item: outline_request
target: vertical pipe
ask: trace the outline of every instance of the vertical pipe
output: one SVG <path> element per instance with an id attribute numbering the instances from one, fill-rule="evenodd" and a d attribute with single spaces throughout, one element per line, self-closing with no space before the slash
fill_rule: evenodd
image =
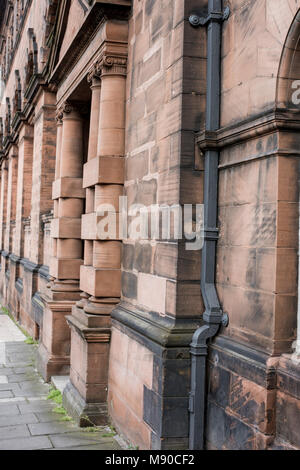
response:
<path id="1" fill-rule="evenodd" d="M 297 332 L 296 351 L 296 355 L 300 357 L 300 190 L 299 191 L 299 217 L 298 246 L 298 279 L 299 277 L 298 284 L 298 301 L 297 320 Z M 300 184 L 299 183 L 299 188 L 300 188 Z"/>
<path id="2" fill-rule="evenodd" d="M 207 341 L 216 335 L 224 318 L 217 294 L 215 283 L 216 257 L 216 247 L 218 236 L 217 222 L 218 202 L 218 171 L 219 151 L 213 149 L 205 151 L 204 176 L 204 244 L 202 254 L 201 281 L 201 288 L 205 309 L 203 317 L 205 324 L 195 332 L 191 345 L 191 388 L 189 409 L 190 415 L 190 428 L 189 445 L 191 450 L 202 450 L 204 446 L 206 391 L 206 375 Z M 222 0 L 209 0 L 208 6 L 207 31 L 207 85 L 206 108 L 206 131 L 217 131 L 220 125 L 220 84 L 221 68 L 220 64 L 221 48 L 221 24 L 223 20 L 222 5 Z"/>

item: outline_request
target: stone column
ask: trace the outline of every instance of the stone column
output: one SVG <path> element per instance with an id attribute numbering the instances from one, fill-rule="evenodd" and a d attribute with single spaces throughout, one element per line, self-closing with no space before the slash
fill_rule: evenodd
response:
<path id="1" fill-rule="evenodd" d="M 33 127 L 25 123 L 20 130 L 19 140 L 18 173 L 16 197 L 17 197 L 16 210 L 16 229 L 14 250 L 14 254 L 20 258 L 24 257 L 24 232 L 23 219 L 30 217 L 31 203 L 32 170 L 33 144 Z"/>
<path id="2" fill-rule="evenodd" d="M 13 252 L 15 256 L 10 260 L 15 263 L 15 281 L 16 297 L 13 305 L 17 318 L 20 319 L 21 304 L 24 298 L 23 296 L 24 288 L 27 284 L 23 282 L 24 274 L 25 243 L 25 231 L 24 220 L 30 218 L 31 206 L 32 172 L 33 154 L 33 135 L 34 131 L 33 126 L 23 123 L 19 135 L 18 174 L 16 194 L 17 194 L 16 209 L 16 226 Z"/>
<path id="3" fill-rule="evenodd" d="M 89 133 L 88 152 L 88 156 L 87 160 L 89 161 L 97 157 L 98 137 L 99 118 L 100 110 L 101 86 L 101 82 L 97 65 L 95 66 L 89 74 L 88 77 L 88 82 L 90 85 L 92 94 L 91 103 L 90 126 Z M 93 187 L 86 189 L 86 202 L 85 213 L 89 214 L 94 212 L 94 199 L 95 191 Z M 93 250 L 92 241 L 83 239 L 84 241 L 84 265 L 88 266 L 92 264 L 92 252 Z M 81 292 L 81 300 L 77 304 L 78 308 L 83 308 L 89 296 L 86 292 Z"/>
<path id="4" fill-rule="evenodd" d="M 8 165 L 8 176 L 7 199 L 6 227 L 5 236 L 5 242 L 4 247 L 7 252 L 12 253 L 12 222 L 15 222 L 16 206 L 16 197 L 17 175 L 17 167 L 18 163 L 17 156 L 18 152 L 17 147 L 13 146 L 9 154 Z"/>
<path id="5" fill-rule="evenodd" d="M 96 106 L 99 101 L 100 84 L 97 77 L 93 79 L 92 90 L 92 111 L 90 133 L 89 158 L 84 167 L 83 187 L 87 189 L 87 204 L 86 213 L 82 218 L 82 237 L 85 241 L 85 262 L 81 267 L 80 284 L 81 290 L 86 293 L 83 301 L 73 307 L 72 316 L 68 318 L 71 329 L 71 364 L 70 381 L 64 393 L 64 403 L 69 412 L 81 425 L 104 424 L 107 420 L 107 384 L 110 335 L 110 314 L 120 299 L 121 291 L 121 245 L 118 230 L 112 240 L 98 233 L 98 224 L 101 218 L 97 211 L 98 205 L 109 204 L 114 207 L 117 220 L 119 209 L 119 196 L 123 195 L 124 160 L 126 58 L 106 58 L 101 64 L 101 92 L 98 125 L 96 129 L 97 118 L 93 118 L 93 113 L 97 115 Z"/>
<path id="6" fill-rule="evenodd" d="M 53 251 L 50 266 L 50 275 L 52 279 L 49 285 L 48 295 L 44 299 L 45 307 L 42 340 L 39 350 L 39 356 L 38 367 L 44 378 L 48 381 L 52 375 L 65 375 L 69 373 L 70 353 L 70 331 L 64 316 L 70 315 L 73 304 L 80 299 L 80 289 L 79 285 L 80 267 L 83 263 L 82 254 L 83 250 L 81 238 L 81 216 L 84 210 L 85 193 L 82 187 L 83 141 L 83 122 L 79 112 L 73 105 L 66 103 L 59 112 L 57 118 L 56 178 L 53 184 L 54 216 L 51 228 L 51 236 L 53 244 Z"/>
<path id="7" fill-rule="evenodd" d="M 5 251 L 4 246 L 5 232 L 6 228 L 7 196 L 8 172 L 7 158 L 3 158 L 1 165 L 1 194 L 0 217 L 0 224 L 1 258 L 1 268 L 0 285 L 1 299 L 2 301 L 4 296 L 5 290 L 5 274 L 6 268 L 7 254 Z"/>
<path id="8" fill-rule="evenodd" d="M 15 259 L 13 252 L 13 239 L 15 226 L 16 212 L 16 192 L 17 186 L 18 156 L 18 149 L 16 146 L 12 146 L 9 152 L 8 163 L 8 174 L 7 197 L 6 227 L 5 232 L 4 252 L 2 253 L 6 261 L 5 276 L 4 283 L 5 281 L 3 305 L 9 308 L 14 315 L 14 305 L 13 296 L 14 296 L 16 264 L 14 263 Z"/>
<path id="9" fill-rule="evenodd" d="M 6 213 L 7 191 L 7 163 L 6 159 L 3 159 L 1 165 L 1 192 L 0 213 L 0 246 L 2 251 L 4 248 L 4 235 L 6 219 Z"/>
<path id="10" fill-rule="evenodd" d="M 50 273 L 55 279 L 51 289 L 60 300 L 75 300 L 79 298 L 80 291 L 79 289 L 80 267 L 83 262 L 82 257 L 81 226 L 81 216 L 84 210 L 84 193 L 82 186 L 83 142 L 82 118 L 76 109 L 68 104 L 63 107 L 63 126 L 59 123 L 58 127 L 57 148 L 57 177 L 53 187 L 53 197 L 55 204 L 51 235 L 54 240 L 54 249 L 50 269 Z"/>

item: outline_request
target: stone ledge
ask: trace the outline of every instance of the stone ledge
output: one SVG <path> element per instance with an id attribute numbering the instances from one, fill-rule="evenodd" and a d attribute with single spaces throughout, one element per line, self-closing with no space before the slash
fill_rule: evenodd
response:
<path id="1" fill-rule="evenodd" d="M 300 400 L 300 359 L 298 365 L 293 359 L 293 355 L 284 354 L 280 359 L 278 364 L 277 373 L 278 377 L 277 382 L 278 390 L 282 391 L 289 394 L 291 396 Z"/>
<path id="2" fill-rule="evenodd" d="M 110 343 L 111 332 L 110 328 L 89 328 L 82 324 L 78 319 L 73 316 L 66 316 L 66 319 L 69 326 L 75 328 L 76 332 L 88 343 Z"/>
<path id="3" fill-rule="evenodd" d="M 273 366 L 267 363 L 271 356 L 265 353 L 256 350 L 244 344 L 238 342 L 233 338 L 218 335 L 210 345 L 208 359 L 212 363 L 218 362 L 218 367 L 224 368 L 245 378 L 269 390 L 274 390 L 276 387 L 276 362 Z"/>
<path id="4" fill-rule="evenodd" d="M 44 265 L 42 265 L 39 270 L 38 272 L 41 278 L 43 278 L 47 281 L 49 282 L 51 278 L 49 274 L 49 267 Z"/>
<path id="5" fill-rule="evenodd" d="M 189 347 L 195 330 L 202 324 L 202 319 L 178 319 L 165 316 L 163 317 L 153 312 L 144 312 L 122 302 L 112 312 L 113 325 L 118 326 L 118 324 L 123 325 L 133 331 L 140 338 L 141 342 L 147 346 L 152 350 L 153 342 L 163 347 Z"/>

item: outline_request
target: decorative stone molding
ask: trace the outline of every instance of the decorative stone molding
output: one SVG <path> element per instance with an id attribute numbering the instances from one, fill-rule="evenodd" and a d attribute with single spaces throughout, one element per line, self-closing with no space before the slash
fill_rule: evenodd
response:
<path id="1" fill-rule="evenodd" d="M 72 112 L 77 111 L 76 107 L 72 104 L 68 102 L 65 102 L 62 107 L 61 110 L 63 114 L 70 114 Z"/>
<path id="2" fill-rule="evenodd" d="M 126 76 L 127 72 L 127 57 L 120 56 L 116 56 L 108 55 L 109 56 L 104 56 L 102 64 L 102 74 L 100 75 L 112 75 L 110 74 L 117 75 L 122 75 Z"/>
<path id="3" fill-rule="evenodd" d="M 71 113 L 75 113 L 79 116 L 84 116 L 88 111 L 88 107 L 86 103 L 84 102 L 81 103 L 77 102 L 73 102 L 65 101 L 62 105 L 57 112 L 56 116 L 57 124 L 61 123 L 65 116 L 63 115 L 70 115 Z"/>
<path id="4" fill-rule="evenodd" d="M 50 223 L 53 219 L 53 211 L 46 213 L 41 216 L 41 220 L 43 225 L 44 226 Z"/>
<path id="5" fill-rule="evenodd" d="M 57 111 L 56 116 L 57 125 L 62 125 L 63 114 L 63 110 L 61 108 Z"/>
<path id="6" fill-rule="evenodd" d="M 101 70 L 97 61 L 93 66 L 91 70 L 89 72 L 87 76 L 87 82 L 91 85 L 92 85 L 94 80 L 100 80 L 101 74 Z"/>
<path id="7" fill-rule="evenodd" d="M 14 117 L 17 113 L 21 112 L 22 102 L 21 83 L 20 74 L 19 70 L 15 70 L 16 81 L 16 85 L 15 90 L 13 101 L 13 115 Z"/>
<path id="8" fill-rule="evenodd" d="M 109 2 L 104 2 L 96 1 L 86 13 L 85 20 L 82 25 L 72 43 L 72 47 L 67 52 L 62 60 L 57 65 L 52 67 L 54 71 L 51 79 L 51 83 L 59 84 L 79 60 L 83 53 L 87 49 L 88 44 L 103 25 L 105 21 L 112 19 L 117 20 L 124 21 L 128 20 L 131 9 L 131 0 L 117 1 L 113 0 Z"/>
<path id="9" fill-rule="evenodd" d="M 222 128 L 217 131 L 200 131 L 195 138 L 199 148 L 202 152 L 208 149 L 215 149 L 220 150 L 228 146 L 237 144 L 253 138 L 269 134 L 276 131 L 287 130 L 300 131 L 300 121 L 299 114 L 296 110 L 270 109 L 263 113 L 254 117 L 250 120 L 236 123 L 238 124 Z"/>
<path id="10" fill-rule="evenodd" d="M 88 75 L 87 79 L 90 84 L 92 83 L 93 79 L 101 79 L 102 76 L 107 75 L 118 75 L 127 76 L 127 57 L 120 55 L 103 55 L 93 66 Z"/>
<path id="11" fill-rule="evenodd" d="M 0 26 L 3 26 L 3 38 L 0 37 L 0 50 L 4 51 L 4 59 L 7 57 L 7 60 L 2 61 L 1 67 L 2 77 L 5 82 L 8 79 L 17 49 L 18 49 L 22 34 L 23 28 L 27 14 L 33 0 L 24 0 L 19 2 L 19 6 L 16 12 L 16 31 L 14 35 L 14 21 L 13 2 L 9 1 L 1 7 L 0 16 Z"/>
<path id="12" fill-rule="evenodd" d="M 10 135 L 11 129 L 11 110 L 10 99 L 8 96 L 6 99 L 6 109 L 5 126 L 5 130 L 4 137 L 8 137 Z"/>

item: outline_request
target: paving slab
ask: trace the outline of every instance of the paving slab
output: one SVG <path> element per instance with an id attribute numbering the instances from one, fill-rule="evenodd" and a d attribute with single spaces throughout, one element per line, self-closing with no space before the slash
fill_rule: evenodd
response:
<path id="1" fill-rule="evenodd" d="M 3 427 L 0 428 L 0 442 L 4 439 L 6 440 L 10 438 L 16 439 L 17 438 L 30 437 L 30 433 L 28 428 L 27 425 L 21 425 L 17 424 L 19 425 L 14 425 Z"/>
<path id="2" fill-rule="evenodd" d="M 53 409 L 56 405 L 53 403 L 49 401 L 43 400 L 44 401 L 41 400 L 34 402 L 28 402 L 20 404 L 19 407 L 20 411 L 22 414 L 29 413 L 33 412 L 33 413 L 37 412 L 52 411 Z"/>
<path id="3" fill-rule="evenodd" d="M 15 383 L 7 383 L 9 382 L 0 384 L 0 391 L 12 390 L 16 391 L 20 390 L 19 384 Z"/>
<path id="4" fill-rule="evenodd" d="M 18 383 L 22 382 L 35 381 L 36 379 L 36 378 L 33 374 L 29 376 L 27 375 L 29 374 L 14 374 L 16 375 L 12 375 L 8 376 L 8 382 L 11 383 Z"/>
<path id="5" fill-rule="evenodd" d="M 80 451 L 89 450 L 98 451 L 111 450 L 115 450 L 113 451 L 120 450 L 114 448 L 110 449 L 105 445 L 94 443 L 94 444 L 87 445 L 85 446 L 81 446 L 61 448 L 56 448 L 50 449 L 48 450 L 61 451 Z"/>
<path id="6" fill-rule="evenodd" d="M 14 397 L 8 397 L 0 399 L 0 404 L 8 406 L 7 405 L 14 403 L 17 404 L 20 404 L 26 401 L 26 398 L 22 396 L 21 397 L 17 397 L 13 396 Z"/>
<path id="7" fill-rule="evenodd" d="M 0 341 L 3 342 L 23 342 L 27 339 L 26 338 L 22 332 L 20 330 L 9 317 L 8 315 L 3 315 L 2 313 L 1 317 L 0 326 Z"/>
<path id="8" fill-rule="evenodd" d="M 6 416 L 19 415 L 20 413 L 20 411 L 17 405 L 15 404 L 0 404 L 0 416 Z"/>
<path id="9" fill-rule="evenodd" d="M 73 424 L 74 423 L 60 422 L 49 422 L 51 423 L 46 423 L 30 424 L 28 425 L 31 435 L 35 436 L 38 435 L 62 434 L 67 433 L 74 432 L 78 432 L 78 427 Z"/>
<path id="10" fill-rule="evenodd" d="M 63 421 L 62 415 L 53 411 L 58 405 L 54 402 L 47 399 L 50 388 L 50 384 L 45 384 L 35 369 L 35 362 L 36 346 L 26 344 L 24 335 L 18 329 L 8 316 L 0 314 L 0 450 L 41 450 L 45 449 L 54 450 L 118 450 L 122 448 L 113 437 L 109 438 L 102 437 L 108 430 L 104 428 L 97 428 L 97 432 L 90 432 L 82 430 L 72 421 Z M 69 377 L 54 381 L 54 385 L 59 389 L 63 388 Z"/>
<path id="11" fill-rule="evenodd" d="M 51 442 L 48 437 L 44 436 L 37 437 L 32 437 L 20 439 L 9 439 L 0 441 L 0 450 L 38 450 L 51 449 L 53 446 Z"/>
<path id="12" fill-rule="evenodd" d="M 76 447 L 89 444 L 90 445 L 96 442 L 97 440 L 97 444 L 99 444 L 100 436 L 92 436 L 93 433 L 74 432 L 67 434 L 60 434 L 50 435 L 49 437 L 52 443 L 55 448 L 59 448 Z M 117 450 L 117 449 L 121 449 L 116 442 L 111 441 L 111 442 L 105 444 L 106 449 L 109 450 L 113 448 Z"/>
<path id="13" fill-rule="evenodd" d="M 1 373 L 1 377 L 5 376 L 6 377 L 11 376 L 9 375 L 14 375 L 15 373 L 13 368 L 5 367 L 7 366 L 2 366 L 0 370 Z M 0 346 L 1 348 L 1 343 Z"/>
<path id="14" fill-rule="evenodd" d="M 61 422 L 62 420 L 62 415 L 51 411 L 49 412 L 38 412 L 34 413 L 40 423 L 44 423 L 57 422 L 55 421 Z"/>
<path id="15" fill-rule="evenodd" d="M 11 391 L 5 390 L 7 391 L 1 391 L 0 389 L 0 402 L 2 398 L 13 398 L 14 396 Z"/>
<path id="16" fill-rule="evenodd" d="M 18 425 L 25 424 L 31 424 L 38 423 L 39 421 L 37 417 L 32 413 L 27 413 L 29 414 L 20 415 L 20 414 L 12 416 L 7 416 L 1 417 L 0 415 L 0 428 L 2 427 Z"/>

